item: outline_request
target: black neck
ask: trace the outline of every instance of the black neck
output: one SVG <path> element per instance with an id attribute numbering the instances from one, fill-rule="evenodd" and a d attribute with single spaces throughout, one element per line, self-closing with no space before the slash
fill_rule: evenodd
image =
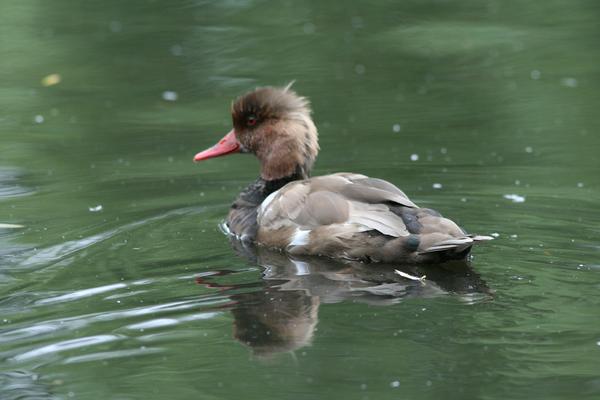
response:
<path id="1" fill-rule="evenodd" d="M 258 207 L 267 196 L 283 187 L 290 182 L 300 180 L 307 179 L 308 175 L 303 168 L 299 166 L 293 174 L 282 178 L 271 180 L 266 180 L 262 178 L 259 178 L 245 189 L 239 196 L 236 202 L 238 207 L 243 205 L 244 203 L 246 207 Z"/>
<path id="2" fill-rule="evenodd" d="M 279 179 L 271 180 L 265 180 L 261 178 L 258 179 L 264 182 L 264 189 L 265 197 L 284 186 L 288 183 L 294 181 L 306 179 L 308 178 L 308 174 L 304 172 L 304 168 L 298 167 L 293 174 Z"/>

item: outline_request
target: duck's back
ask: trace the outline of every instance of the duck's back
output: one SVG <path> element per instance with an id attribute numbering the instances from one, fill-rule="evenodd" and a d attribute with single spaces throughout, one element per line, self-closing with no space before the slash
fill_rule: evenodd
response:
<path id="1" fill-rule="evenodd" d="M 284 249 L 291 254 L 315 255 L 383 262 L 414 261 L 439 261 L 466 257 L 473 242 L 485 238 L 469 236 L 451 220 L 444 218 L 436 211 L 417 207 L 399 188 L 388 182 L 358 174 L 340 173 L 293 182 L 268 196 L 262 203 L 257 212 L 257 242 L 265 246 Z"/>

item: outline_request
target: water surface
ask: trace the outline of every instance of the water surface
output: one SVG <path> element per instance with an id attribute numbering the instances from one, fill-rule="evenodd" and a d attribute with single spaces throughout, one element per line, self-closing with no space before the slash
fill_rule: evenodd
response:
<path id="1" fill-rule="evenodd" d="M 600 324 L 598 320 L 600 277 L 599 79 L 600 9 L 595 1 L 472 1 L 340 2 L 184 1 L 124 1 L 82 2 L 15 0 L 0 5 L 0 328 L 0 398 L 99 399 L 279 398 L 422 399 L 594 399 L 600 397 Z M 322 148 L 314 174 L 350 171 L 390 180 L 400 186 L 418 205 L 436 208 L 471 231 L 497 237 L 475 250 L 470 268 L 394 266 L 429 278 L 424 285 L 395 276 L 389 268 L 341 264 L 317 259 L 295 260 L 233 244 L 218 228 L 233 198 L 258 173 L 255 159 L 239 155 L 192 165 L 191 158 L 230 129 L 229 103 L 234 97 L 259 85 L 282 85 L 294 79 L 296 91 L 311 98 Z"/>

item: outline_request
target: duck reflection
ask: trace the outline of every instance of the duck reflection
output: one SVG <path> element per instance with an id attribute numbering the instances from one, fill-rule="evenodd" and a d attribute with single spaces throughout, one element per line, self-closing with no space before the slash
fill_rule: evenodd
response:
<path id="1" fill-rule="evenodd" d="M 408 298 L 426 298 L 452 294 L 467 302 L 481 301 L 491 296 L 491 291 L 478 274 L 466 263 L 425 266 L 409 265 L 404 266 L 345 262 L 323 258 L 291 258 L 285 254 L 233 240 L 232 245 L 239 255 L 264 268 L 261 283 L 223 286 L 209 278 L 202 278 L 198 282 L 214 288 L 222 288 L 232 301 L 228 305 L 234 317 L 234 337 L 252 349 L 255 355 L 268 356 L 281 352 L 289 352 L 311 344 L 318 321 L 318 311 L 321 304 L 335 303 L 347 300 L 383 306 L 392 305 Z M 395 268 L 414 276 L 426 276 L 425 281 L 414 281 L 397 275 Z"/>

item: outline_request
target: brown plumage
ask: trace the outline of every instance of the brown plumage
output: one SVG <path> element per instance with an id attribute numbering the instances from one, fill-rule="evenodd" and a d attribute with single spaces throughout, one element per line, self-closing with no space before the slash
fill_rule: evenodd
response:
<path id="1" fill-rule="evenodd" d="M 487 236 L 469 235 L 456 224 L 433 210 L 418 207 L 397 187 L 386 181 L 357 174 L 345 173 L 309 178 L 310 171 L 318 152 L 317 130 L 311 118 L 308 100 L 288 88 L 264 87 L 241 96 L 232 105 L 233 130 L 215 146 L 196 155 L 195 162 L 235 152 L 247 152 L 256 155 L 261 165 L 260 178 L 243 191 L 233 204 L 227 222 L 230 232 L 241 239 L 251 241 L 263 246 L 281 249 L 293 255 L 319 255 L 337 258 L 377 262 L 439 262 L 467 257 L 474 242 L 493 239 Z"/>

